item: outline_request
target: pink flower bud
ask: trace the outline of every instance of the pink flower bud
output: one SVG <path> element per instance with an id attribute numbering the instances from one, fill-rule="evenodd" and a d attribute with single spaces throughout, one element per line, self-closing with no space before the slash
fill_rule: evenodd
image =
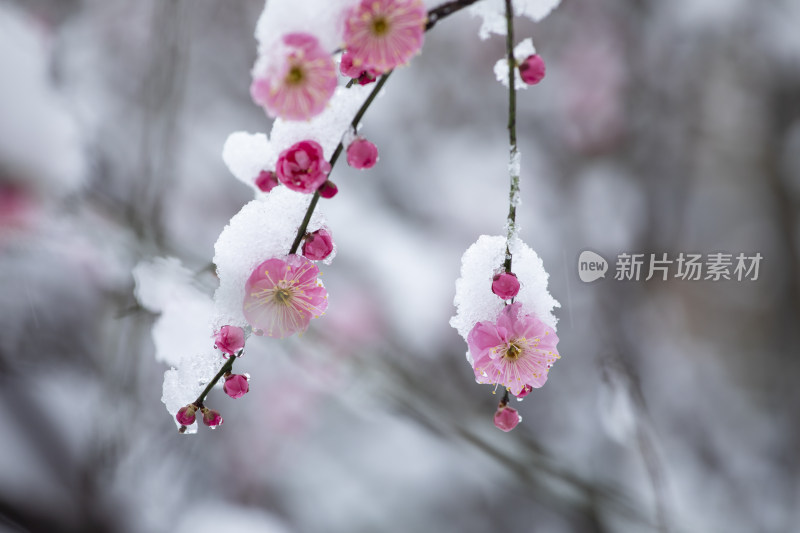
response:
<path id="1" fill-rule="evenodd" d="M 520 288 L 520 284 L 515 274 L 506 272 L 502 272 L 494 276 L 492 283 L 492 292 L 504 300 L 514 298 L 518 293 Z"/>
<path id="2" fill-rule="evenodd" d="M 509 432 L 517 426 L 521 420 L 521 418 L 516 409 L 508 407 L 501 403 L 498 407 L 498 409 L 494 416 L 494 423 L 497 428 L 505 432 Z"/>
<path id="3" fill-rule="evenodd" d="M 303 255 L 309 259 L 317 261 L 322 260 L 329 256 L 333 250 L 333 244 L 331 236 L 325 229 L 320 229 L 307 235 L 302 248 Z"/>
<path id="4" fill-rule="evenodd" d="M 533 388 L 530 384 L 526 384 L 522 389 L 516 396 L 519 400 L 525 397 L 532 392 Z"/>
<path id="5" fill-rule="evenodd" d="M 329 180 L 327 180 L 319 187 L 318 191 L 321 197 L 328 199 L 333 198 L 338 192 L 338 187 L 334 183 Z"/>
<path id="6" fill-rule="evenodd" d="M 196 419 L 196 413 L 197 407 L 193 404 L 189 404 L 179 409 L 176 415 L 176 419 L 180 424 L 184 426 L 188 426 L 194 423 Z"/>
<path id="7" fill-rule="evenodd" d="M 329 162 L 325 160 L 322 147 L 318 142 L 311 140 L 305 140 L 297 143 L 282 152 L 279 157 L 276 168 L 276 174 L 281 183 L 293 190 L 304 193 L 313 193 L 319 186 L 325 182 L 331 169 Z"/>
<path id="8" fill-rule="evenodd" d="M 203 416 L 203 423 L 211 428 L 215 428 L 223 423 L 223 419 L 218 411 L 212 410 L 204 407 L 202 410 Z"/>
<path id="9" fill-rule="evenodd" d="M 545 61 L 537 54 L 528 57 L 523 62 L 519 64 L 519 70 L 522 81 L 529 85 L 534 85 L 539 83 L 545 76 Z"/>
<path id="10" fill-rule="evenodd" d="M 245 343 L 244 332 L 241 328 L 234 326 L 227 325 L 222 327 L 219 331 L 214 334 L 215 347 L 219 349 L 224 353 L 230 355 L 234 355 L 243 348 Z"/>
<path id="11" fill-rule="evenodd" d="M 374 82 L 380 73 L 373 69 L 364 68 L 362 60 L 354 60 L 353 54 L 346 50 L 342 56 L 340 67 L 340 72 L 345 76 L 356 79 L 360 85 L 365 85 Z"/>
<path id="12" fill-rule="evenodd" d="M 378 151 L 376 146 L 366 139 L 359 137 L 354 140 L 347 148 L 347 160 L 349 165 L 358 169 L 367 169 L 374 166 L 378 159 Z"/>
<path id="13" fill-rule="evenodd" d="M 262 170 L 259 174 L 255 181 L 255 185 L 263 192 L 270 192 L 273 188 L 279 184 L 275 173 L 271 171 L 266 171 Z"/>
<path id="14" fill-rule="evenodd" d="M 247 377 L 243 375 L 232 374 L 226 377 L 223 387 L 225 393 L 232 398 L 236 399 L 241 397 L 249 391 L 249 385 Z"/>

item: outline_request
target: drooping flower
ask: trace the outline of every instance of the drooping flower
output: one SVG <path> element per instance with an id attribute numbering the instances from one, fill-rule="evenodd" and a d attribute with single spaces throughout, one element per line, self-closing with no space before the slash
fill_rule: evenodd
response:
<path id="1" fill-rule="evenodd" d="M 293 33 L 282 36 L 282 45 L 269 52 L 277 56 L 264 58 L 257 63 L 254 69 L 254 77 L 251 87 L 251 96 L 256 103 L 265 107 L 270 116 L 291 120 L 307 120 L 321 113 L 334 93 L 337 83 L 336 67 L 332 57 L 320 44 L 316 37 L 307 33 Z"/>
<path id="2" fill-rule="evenodd" d="M 327 175 L 331 169 L 329 162 L 325 159 L 322 147 L 318 142 L 311 140 L 306 140 L 297 143 L 282 152 L 279 157 L 276 168 L 277 177 L 282 183 L 292 190 L 304 193 L 313 193 L 327 179 Z"/>
<path id="3" fill-rule="evenodd" d="M 269 192 L 275 187 L 279 185 L 275 172 L 262 170 L 259 174 L 255 180 L 255 185 L 263 192 Z"/>
<path id="4" fill-rule="evenodd" d="M 501 402 L 494 416 L 494 425 L 499 429 L 505 432 L 509 432 L 517 426 L 521 420 L 521 418 L 516 409 L 507 406 L 505 403 Z"/>
<path id="5" fill-rule="evenodd" d="M 232 398 L 237 399 L 243 396 L 249 391 L 249 385 L 247 377 L 245 375 L 237 374 L 232 374 L 225 377 L 225 381 L 223 385 L 223 389 L 226 394 Z"/>
<path id="6" fill-rule="evenodd" d="M 203 423 L 209 427 L 213 429 L 222 424 L 223 423 L 223 419 L 221 415 L 218 411 L 203 407 L 202 409 L 203 419 Z"/>
<path id="7" fill-rule="evenodd" d="M 303 255 L 309 259 L 317 261 L 323 260 L 331 254 L 333 250 L 333 242 L 330 233 L 323 228 L 306 235 L 302 249 Z"/>
<path id="8" fill-rule="evenodd" d="M 282 338 L 289 336 L 296 332 L 301 333 L 307 329 L 311 319 L 322 315 L 327 308 L 327 292 L 318 279 L 319 269 L 305 257 L 292 254 L 282 259 L 274 258 L 264 261 L 255 268 L 246 283 L 244 305 L 243 309 L 245 317 L 257 334 L 263 334 L 271 337 Z"/>
<path id="9" fill-rule="evenodd" d="M 193 404 L 189 404 L 179 409 L 176 415 L 176 419 L 181 425 L 188 426 L 194 423 L 196 419 L 196 414 L 197 406 Z"/>
<path id="10" fill-rule="evenodd" d="M 214 346 L 227 355 L 234 355 L 243 348 L 245 343 L 244 333 L 243 329 L 236 326 L 225 325 L 221 327 L 219 331 L 215 332 L 214 337 Z"/>
<path id="11" fill-rule="evenodd" d="M 348 15 L 345 25 L 345 39 L 347 51 L 352 54 L 353 62 L 356 67 L 386 72 L 406 63 L 422 48 L 427 14 L 422 0 L 362 0 L 358 6 L 353 8 Z"/>
<path id="12" fill-rule="evenodd" d="M 493 277 L 493 279 L 491 287 L 494 294 L 505 300 L 513 298 L 518 294 L 520 288 L 520 284 L 515 274 L 508 272 L 501 272 Z"/>
<path id="13" fill-rule="evenodd" d="M 478 322 L 469 333 L 467 339 L 476 379 L 480 383 L 487 383 L 505 386 L 516 396 L 521 394 L 527 384 L 536 389 L 543 386 L 547 379 L 549 370 L 553 363 L 560 358 L 556 348 L 558 338 L 553 329 L 545 324 L 534 315 L 521 315 L 521 303 L 517 302 L 504 307 L 495 323 L 489 322 Z"/>
<path id="14" fill-rule="evenodd" d="M 545 61 L 537 54 L 528 56 L 523 62 L 522 60 L 518 67 L 522 81 L 529 85 L 534 85 L 539 83 L 545 76 Z"/>
<path id="15" fill-rule="evenodd" d="M 368 169 L 374 166 L 378 159 L 378 151 L 376 146 L 371 142 L 361 137 L 357 137 L 347 148 L 347 161 L 350 166 L 357 169 Z"/>

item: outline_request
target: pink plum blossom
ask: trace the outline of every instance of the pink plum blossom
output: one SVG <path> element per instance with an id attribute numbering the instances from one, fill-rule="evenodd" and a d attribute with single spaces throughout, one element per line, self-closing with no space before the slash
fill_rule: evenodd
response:
<path id="1" fill-rule="evenodd" d="M 279 180 L 291 190 L 304 193 L 313 193 L 321 184 L 325 182 L 331 169 L 330 165 L 324 157 L 323 150 L 320 144 L 312 140 L 305 140 L 295 144 L 281 153 L 277 163 L 276 173 Z"/>
<path id="2" fill-rule="evenodd" d="M 246 376 L 238 374 L 232 374 L 225 377 L 225 381 L 223 385 L 223 389 L 226 394 L 232 398 L 237 399 L 243 396 L 249 391 L 249 384 Z"/>
<path id="3" fill-rule="evenodd" d="M 346 76 L 357 80 L 360 85 L 365 85 L 374 82 L 380 74 L 380 72 L 374 69 L 364 68 L 361 60 L 357 58 L 354 58 L 352 53 L 348 51 L 345 51 L 342 56 L 340 66 L 340 72 Z"/>
<path id="4" fill-rule="evenodd" d="M 202 408 L 203 418 L 203 423 L 211 428 L 215 428 L 223 423 L 223 419 L 221 415 L 218 411 L 212 410 L 205 407 Z"/>
<path id="5" fill-rule="evenodd" d="M 498 409 L 494 416 L 494 425 L 499 429 L 505 432 L 509 432 L 517 426 L 521 420 L 521 418 L 516 409 L 509 407 L 502 402 L 498 407 Z"/>
<path id="6" fill-rule="evenodd" d="M 317 261 L 322 260 L 329 256 L 333 250 L 333 243 L 330 233 L 324 229 L 319 229 L 306 236 L 302 249 L 303 255 L 309 259 Z"/>
<path id="7" fill-rule="evenodd" d="M 376 146 L 372 143 L 364 138 L 358 137 L 347 147 L 347 160 L 349 165 L 357 169 L 368 169 L 374 166 L 378 159 L 378 151 Z"/>
<path id="8" fill-rule="evenodd" d="M 226 325 L 220 328 L 214 335 L 215 347 L 222 351 L 225 354 L 230 355 L 234 355 L 243 348 L 245 343 L 244 332 L 241 327 Z"/>
<path id="9" fill-rule="evenodd" d="M 254 101 L 265 108 L 270 116 L 291 120 L 306 120 L 321 113 L 332 96 L 337 85 L 336 67 L 332 57 L 320 44 L 316 37 L 307 33 L 293 33 L 282 36 L 282 46 L 275 47 L 271 52 L 278 56 L 268 58 L 263 67 L 256 66 L 250 91 Z"/>
<path id="10" fill-rule="evenodd" d="M 427 13 L 422 0 L 362 0 L 358 6 L 351 9 L 345 23 L 345 39 L 347 51 L 352 54 L 352 60 L 355 67 L 386 72 L 406 63 L 422 49 Z"/>
<path id="11" fill-rule="evenodd" d="M 179 409 L 176 415 L 176 419 L 180 424 L 184 426 L 188 426 L 194 423 L 196 419 L 196 413 L 197 407 L 193 404 L 189 404 Z"/>
<path id="12" fill-rule="evenodd" d="M 522 62 L 519 65 L 520 76 L 523 82 L 529 85 L 534 85 L 539 83 L 545 76 L 545 62 L 537 53 L 528 57 Z"/>
<path id="13" fill-rule="evenodd" d="M 496 322 L 478 322 L 469 333 L 467 339 L 476 378 L 479 383 L 486 383 L 505 386 L 514 396 L 519 396 L 527 384 L 536 389 L 543 386 L 546 381 L 550 367 L 560 357 L 556 348 L 558 338 L 553 329 L 545 324 L 534 315 L 521 315 L 521 303 L 517 302 L 504 307 Z"/>
<path id="14" fill-rule="evenodd" d="M 306 330 L 312 318 L 318 318 L 327 308 L 327 292 L 318 279 L 319 269 L 305 257 L 292 254 L 282 259 L 274 258 L 264 261 L 255 268 L 246 283 L 243 309 L 245 317 L 257 334 L 264 334 L 271 337 L 283 338 Z"/>
<path id="15" fill-rule="evenodd" d="M 338 188 L 331 180 L 327 180 L 319 187 L 318 191 L 321 197 L 328 199 L 333 198 L 338 192 Z"/>
<path id="16" fill-rule="evenodd" d="M 508 272 L 501 272 L 493 277 L 491 288 L 493 293 L 505 300 L 513 298 L 518 294 L 520 288 L 520 284 L 515 274 Z"/>
<path id="17" fill-rule="evenodd" d="M 255 184 L 258 189 L 266 193 L 271 191 L 275 187 L 279 185 L 275 172 L 262 170 L 259 174 L 255 180 Z"/>

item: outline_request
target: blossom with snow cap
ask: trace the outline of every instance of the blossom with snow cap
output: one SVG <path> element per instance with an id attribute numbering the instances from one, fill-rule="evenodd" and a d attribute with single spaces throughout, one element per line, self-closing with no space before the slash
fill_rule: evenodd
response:
<path id="1" fill-rule="evenodd" d="M 270 116 L 291 120 L 307 120 L 322 112 L 333 95 L 337 85 L 336 66 L 329 52 L 322 47 L 316 37 L 307 33 L 290 33 L 282 37 L 281 44 L 271 51 L 272 56 L 260 59 L 254 68 L 254 77 L 251 87 L 251 95 L 254 101 L 265 108 Z"/>
<path id="2" fill-rule="evenodd" d="M 359 5 L 350 10 L 345 23 L 345 39 L 347 52 L 352 55 L 352 62 L 357 68 L 372 69 L 381 72 L 386 72 L 406 63 L 422 48 L 427 13 L 422 0 L 362 0 Z"/>
<path id="3" fill-rule="evenodd" d="M 533 315 L 521 315 L 521 303 L 517 302 L 503 308 L 496 322 L 478 322 L 470 332 L 467 339 L 476 379 L 479 383 L 486 383 L 505 386 L 515 396 L 520 395 L 526 389 L 526 385 L 536 388 L 543 386 L 546 381 L 550 367 L 560 357 L 556 348 L 558 338 L 554 330 Z"/>
<path id="4" fill-rule="evenodd" d="M 243 310 L 245 317 L 256 333 L 278 338 L 285 338 L 297 332 L 301 333 L 306 330 L 312 318 L 316 318 L 323 314 L 327 308 L 327 292 L 318 278 L 319 270 L 314 264 L 303 256 L 293 254 L 282 258 L 274 258 L 264 261 L 254 269 L 246 283 Z"/>

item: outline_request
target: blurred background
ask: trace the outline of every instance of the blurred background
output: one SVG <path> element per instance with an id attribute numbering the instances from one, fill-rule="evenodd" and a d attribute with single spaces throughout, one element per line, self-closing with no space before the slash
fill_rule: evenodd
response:
<path id="1" fill-rule="evenodd" d="M 181 437 L 160 401 L 164 364 L 154 360 L 151 328 L 156 318 L 133 298 L 132 267 L 158 255 L 179 257 L 211 294 L 213 244 L 226 223 L 253 195 L 221 163 L 222 144 L 233 130 L 269 131 L 269 121 L 247 95 L 261 0 L 1 0 L 0 5 L 0 473 L 0 532 L 200 532 L 225 530 L 275 532 L 473 531 L 562 532 L 800 532 L 800 427 L 798 423 L 800 354 L 800 1 L 567 0 L 543 23 L 517 22 L 517 39 L 532 36 L 549 69 L 543 83 L 518 95 L 518 133 L 522 155 L 521 237 L 542 256 L 557 300 L 561 357 L 545 386 L 517 405 L 524 422 L 509 434 L 496 430 L 491 421 L 499 396 L 474 382 L 463 341 L 448 324 L 461 254 L 481 234 L 502 234 L 507 208 L 506 90 L 493 79 L 492 66 L 504 53 L 503 38 L 477 39 L 478 20 L 459 12 L 428 33 L 422 55 L 393 76 L 364 119 L 363 133 L 378 145 L 382 159 L 372 171 L 333 170 L 341 193 L 323 206 L 339 250 L 333 265 L 323 268 L 332 306 L 301 340 L 254 339 L 238 368 L 251 374 L 251 393 L 236 402 L 215 391 L 207 402 L 226 417 L 222 429 Z M 758 281 L 614 281 L 614 258 L 622 253 L 761 253 Z M 607 278 L 586 284 L 577 277 L 577 257 L 588 248 L 612 262 Z"/>

